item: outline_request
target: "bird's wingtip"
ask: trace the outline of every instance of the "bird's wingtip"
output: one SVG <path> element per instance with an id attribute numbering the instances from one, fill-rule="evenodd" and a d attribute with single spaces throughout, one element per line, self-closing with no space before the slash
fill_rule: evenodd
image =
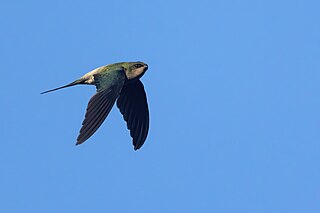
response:
<path id="1" fill-rule="evenodd" d="M 136 151 L 142 147 L 134 146 L 134 150 Z"/>

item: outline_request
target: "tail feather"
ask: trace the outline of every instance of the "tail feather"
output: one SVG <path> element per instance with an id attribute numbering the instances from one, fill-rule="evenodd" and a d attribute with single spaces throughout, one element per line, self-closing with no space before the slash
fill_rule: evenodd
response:
<path id="1" fill-rule="evenodd" d="M 47 93 L 61 89 L 72 86 L 79 84 L 83 84 L 84 82 L 84 80 L 82 79 L 78 79 L 80 80 L 77 80 L 69 84 L 56 88 L 42 92 L 39 94 L 43 94 Z"/>

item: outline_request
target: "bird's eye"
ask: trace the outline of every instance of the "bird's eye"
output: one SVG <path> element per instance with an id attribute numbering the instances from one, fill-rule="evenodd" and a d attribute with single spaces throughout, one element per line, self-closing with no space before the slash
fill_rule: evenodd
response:
<path id="1" fill-rule="evenodd" d="M 135 68 L 139 68 L 143 66 L 140 64 L 135 64 L 135 66 L 134 64 Z"/>

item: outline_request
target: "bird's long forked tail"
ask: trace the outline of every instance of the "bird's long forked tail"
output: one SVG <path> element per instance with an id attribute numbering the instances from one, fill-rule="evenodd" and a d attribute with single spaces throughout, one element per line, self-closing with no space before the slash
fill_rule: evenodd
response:
<path id="1" fill-rule="evenodd" d="M 85 79 L 84 81 L 84 79 L 79 79 L 75 81 L 66 85 L 56 88 L 42 92 L 39 94 L 43 94 L 55 91 L 61 89 L 73 86 L 79 84 L 84 84 Z"/>

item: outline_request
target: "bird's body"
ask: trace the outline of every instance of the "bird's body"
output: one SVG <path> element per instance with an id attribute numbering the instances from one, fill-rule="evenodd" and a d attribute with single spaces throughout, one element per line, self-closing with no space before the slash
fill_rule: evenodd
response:
<path id="1" fill-rule="evenodd" d="M 61 87 L 43 92 L 42 94 L 64 88 L 80 84 L 84 84 L 95 85 L 97 89 L 97 93 L 90 99 L 80 133 L 77 139 L 77 145 L 82 143 L 92 136 L 96 130 L 100 127 L 112 108 L 117 99 L 117 105 L 127 124 L 128 129 L 130 129 L 130 134 L 133 139 L 134 150 L 140 149 L 147 137 L 149 125 L 149 114 L 147 100 L 143 85 L 139 79 L 145 72 L 148 68 L 147 64 L 140 62 L 122 62 L 108 65 L 97 68 L 89 72 L 77 80 L 71 83 Z"/>

